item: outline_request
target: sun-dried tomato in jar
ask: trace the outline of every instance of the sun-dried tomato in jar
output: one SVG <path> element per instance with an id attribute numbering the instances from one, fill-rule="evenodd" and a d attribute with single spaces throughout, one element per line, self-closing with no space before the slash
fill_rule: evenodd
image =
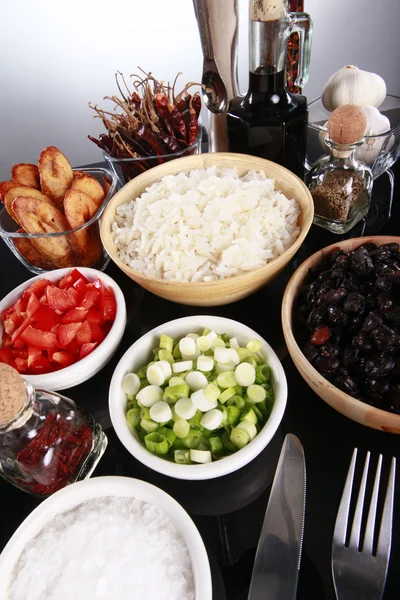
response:
<path id="1" fill-rule="evenodd" d="M 71 400 L 54 392 L 36 391 L 28 382 L 24 381 L 16 370 L 10 366 L 0 363 L 0 475 L 24 491 L 44 498 L 73 482 L 90 476 L 106 448 L 107 439 L 100 426 Z"/>

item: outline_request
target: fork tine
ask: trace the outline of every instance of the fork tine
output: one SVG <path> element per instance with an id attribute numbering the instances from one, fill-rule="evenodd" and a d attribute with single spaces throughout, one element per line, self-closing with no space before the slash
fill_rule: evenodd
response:
<path id="1" fill-rule="evenodd" d="M 374 484 L 369 511 L 368 514 L 363 546 L 363 551 L 366 551 L 372 554 L 373 546 L 374 534 L 377 508 L 379 487 L 380 483 L 382 460 L 382 455 L 379 455 Z"/>
<path id="2" fill-rule="evenodd" d="M 395 481 L 396 459 L 394 456 L 391 462 L 391 466 L 387 490 L 385 500 L 377 548 L 377 555 L 388 557 L 387 562 L 389 561 L 390 549 L 391 549 L 392 529 L 393 513 L 394 495 Z"/>
<path id="3" fill-rule="evenodd" d="M 356 507 L 351 531 L 349 543 L 349 547 L 353 546 L 357 548 L 359 547 L 360 538 L 361 526 L 365 496 L 366 484 L 367 480 L 370 457 L 370 452 L 367 452 L 366 458 L 363 471 L 361 483 L 357 499 Z"/>
<path id="4" fill-rule="evenodd" d="M 357 454 L 358 450 L 355 447 L 352 457 L 348 472 L 337 515 L 334 533 L 334 540 L 339 542 L 344 545 L 345 543 L 348 523 L 350 503 L 354 477 Z"/>

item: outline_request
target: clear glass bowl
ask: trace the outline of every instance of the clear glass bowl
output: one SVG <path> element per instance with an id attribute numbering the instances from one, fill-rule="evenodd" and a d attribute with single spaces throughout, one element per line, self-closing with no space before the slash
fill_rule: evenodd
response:
<path id="1" fill-rule="evenodd" d="M 186 148 L 175 153 L 159 156 L 153 156 L 133 158 L 118 159 L 111 156 L 107 153 L 103 151 L 103 157 L 115 174 L 118 180 L 119 187 L 123 186 L 138 175 L 147 170 L 162 163 L 186 156 L 201 153 L 202 133 L 202 127 L 199 122 L 199 132 L 196 141 L 191 145 Z"/>
<path id="2" fill-rule="evenodd" d="M 61 267 L 59 265 L 55 265 L 48 261 L 42 264 L 30 262 L 17 248 L 17 244 L 22 244 L 24 240 L 40 239 L 43 240 L 51 238 L 70 241 L 75 233 L 82 231 L 90 232 L 90 235 L 95 242 L 101 244 L 101 256 L 92 264 L 81 265 L 76 261 L 72 260 L 70 264 L 62 265 L 66 267 L 81 266 L 92 267 L 102 271 L 106 268 L 110 260 L 109 256 L 101 243 L 99 231 L 99 224 L 100 218 L 107 204 L 116 191 L 117 183 L 117 178 L 114 172 L 103 168 L 83 168 L 75 170 L 89 174 L 101 183 L 106 176 L 111 183 L 109 190 L 102 204 L 93 217 L 85 224 L 77 228 L 65 232 L 55 233 L 39 233 L 35 234 L 25 233 L 18 233 L 20 227 L 10 216 L 3 205 L 0 210 L 0 235 L 5 243 L 13 253 L 28 270 L 36 274 L 41 274 Z"/>
<path id="3" fill-rule="evenodd" d="M 400 156 L 400 97 L 388 95 L 378 110 L 389 119 L 392 128 L 385 133 L 374 136 L 365 136 L 363 145 L 358 148 L 355 155 L 356 159 L 368 165 L 376 179 L 391 167 Z M 320 98 L 309 103 L 309 118 L 306 163 L 306 168 L 309 170 L 315 162 L 323 156 L 329 154 L 329 150 L 324 141 L 325 135 L 327 131 L 325 126 L 330 114 L 323 106 Z"/>

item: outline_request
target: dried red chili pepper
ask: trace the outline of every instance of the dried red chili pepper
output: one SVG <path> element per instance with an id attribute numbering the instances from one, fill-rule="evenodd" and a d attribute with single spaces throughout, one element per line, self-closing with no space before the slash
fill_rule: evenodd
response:
<path id="1" fill-rule="evenodd" d="M 157 93 L 154 97 L 155 102 L 159 113 L 166 128 L 171 136 L 174 136 L 174 129 L 172 119 L 170 114 L 169 105 L 169 101 L 166 95 L 161 93 Z"/>
<path id="2" fill-rule="evenodd" d="M 187 137 L 190 146 L 196 141 L 198 134 L 198 123 L 196 114 L 196 110 L 193 108 L 192 101 L 191 97 L 189 104 L 189 125 Z"/>

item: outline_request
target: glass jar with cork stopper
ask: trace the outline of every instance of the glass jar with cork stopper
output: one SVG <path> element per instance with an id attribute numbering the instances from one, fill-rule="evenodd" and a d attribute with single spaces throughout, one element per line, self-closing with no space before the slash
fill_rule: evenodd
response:
<path id="1" fill-rule="evenodd" d="M 46 497 L 67 485 L 90 476 L 101 457 L 107 445 L 107 439 L 101 427 L 71 400 L 54 392 L 35 390 L 30 383 L 24 381 L 18 372 L 8 365 L 0 363 L 0 475 L 20 489 L 40 497 Z"/>
<path id="2" fill-rule="evenodd" d="M 331 153 L 317 161 L 311 168 L 306 177 L 306 181 L 314 201 L 314 223 L 334 233 L 345 234 L 364 218 L 368 212 L 373 183 L 373 176 L 371 170 L 365 165 L 355 159 L 355 151 L 363 142 L 363 136 L 367 123 L 365 114 L 360 107 L 353 105 L 344 105 L 337 108 L 330 116 L 327 127 L 328 133 L 324 140 Z"/>

